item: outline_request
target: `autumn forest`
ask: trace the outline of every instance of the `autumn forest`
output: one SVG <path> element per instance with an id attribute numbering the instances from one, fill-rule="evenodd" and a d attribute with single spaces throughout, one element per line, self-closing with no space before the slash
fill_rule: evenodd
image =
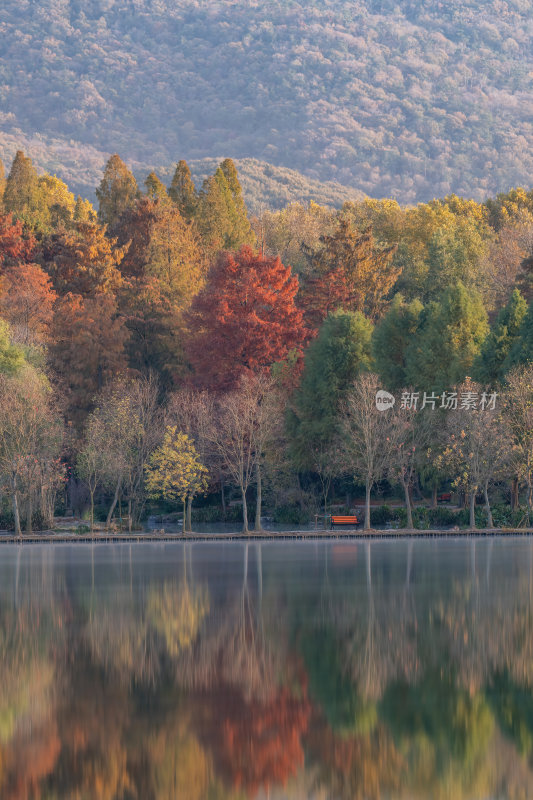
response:
<path id="1" fill-rule="evenodd" d="M 334 508 L 364 508 L 364 526 L 387 524 L 399 527 L 520 525 L 529 520 L 533 507 L 533 193 L 518 187 L 481 203 L 453 195 L 408 207 L 388 199 L 345 202 L 341 209 L 291 203 L 281 210 L 248 214 L 234 161 L 226 159 L 197 187 L 186 162 L 179 160 L 168 187 L 152 171 L 140 185 L 118 154 L 110 157 L 96 191 L 97 207 L 73 193 L 56 175 L 38 174 L 29 157 L 19 150 L 8 170 L 0 172 L 0 466 L 2 526 L 16 531 L 52 528 L 57 515 L 80 515 L 88 526 L 137 528 L 151 512 L 180 514 L 186 531 L 196 522 L 228 521 L 261 529 L 264 518 L 297 526 Z M 394 407 L 379 412 L 374 399 L 381 388 L 395 395 Z M 457 501 L 455 510 L 437 505 L 438 497 L 451 491 Z"/>

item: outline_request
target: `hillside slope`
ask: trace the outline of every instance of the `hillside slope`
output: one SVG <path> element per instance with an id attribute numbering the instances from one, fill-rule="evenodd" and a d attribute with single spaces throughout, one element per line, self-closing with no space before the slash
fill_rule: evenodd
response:
<path id="1" fill-rule="evenodd" d="M 246 204 L 250 213 L 259 213 L 265 209 L 279 209 L 292 202 L 308 203 L 312 201 L 321 205 L 339 208 L 345 201 L 361 199 L 364 195 L 357 190 L 334 183 L 309 178 L 294 170 L 276 166 L 254 159 L 235 159 Z M 0 133 L 0 155 L 7 172 L 17 149 L 22 149 L 30 156 L 38 170 L 56 174 L 65 181 L 73 192 L 95 201 L 95 190 L 101 179 L 104 166 L 109 155 L 90 147 L 83 148 L 75 143 L 57 139 L 51 140 L 41 136 L 28 137 L 21 133 L 10 135 Z M 141 187 L 148 173 L 153 169 L 168 186 L 176 164 L 157 165 L 137 161 L 129 162 Z M 213 173 L 224 156 L 218 158 L 194 159 L 189 162 L 195 183 L 199 189 L 204 178 Z"/>
<path id="2" fill-rule="evenodd" d="M 407 202 L 455 192 L 480 198 L 517 184 L 533 184 L 533 69 L 530 44 L 533 31 L 533 0 L 450 0 L 432 3 L 420 0 L 116 0 L 3 0 L 0 9 L 0 126 L 5 136 L 41 134 L 72 150 L 72 159 L 83 173 L 90 151 L 119 152 L 129 163 L 171 164 L 180 158 L 201 159 L 219 153 L 239 159 L 252 158 L 295 169 L 318 181 L 333 180 L 375 196 L 392 196 Z"/>

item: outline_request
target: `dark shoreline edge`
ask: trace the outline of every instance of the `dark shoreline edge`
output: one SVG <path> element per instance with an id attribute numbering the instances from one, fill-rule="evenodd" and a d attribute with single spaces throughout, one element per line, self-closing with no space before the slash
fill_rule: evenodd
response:
<path id="1" fill-rule="evenodd" d="M 0 535 L 0 544 L 50 544 L 143 543 L 242 541 L 338 541 L 342 540 L 349 541 L 363 540 L 367 541 L 393 539 L 445 538 L 453 539 L 470 538 L 487 538 L 511 536 L 533 536 L 533 528 L 479 528 L 457 530 L 441 529 L 382 529 L 331 531 L 290 531 L 278 532 L 260 531 L 221 533 L 177 533 L 155 534 L 139 532 L 130 534 L 104 533 L 87 534 L 46 532 L 33 534 L 23 534 L 19 537 L 12 534 Z"/>

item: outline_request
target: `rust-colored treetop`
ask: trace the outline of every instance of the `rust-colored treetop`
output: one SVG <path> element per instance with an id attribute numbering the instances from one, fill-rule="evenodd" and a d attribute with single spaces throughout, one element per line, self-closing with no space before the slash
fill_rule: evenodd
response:
<path id="1" fill-rule="evenodd" d="M 291 268 L 283 265 L 279 258 L 264 257 L 245 245 L 238 253 L 225 252 L 219 255 L 209 274 L 206 286 L 195 298 L 188 316 L 190 335 L 188 341 L 188 355 L 194 371 L 194 383 L 222 390 L 235 387 L 241 375 L 247 372 L 257 373 L 268 369 L 273 363 L 284 359 L 291 350 L 301 348 L 307 336 L 301 312 L 294 303 L 298 288 L 298 279 L 291 274 Z"/>

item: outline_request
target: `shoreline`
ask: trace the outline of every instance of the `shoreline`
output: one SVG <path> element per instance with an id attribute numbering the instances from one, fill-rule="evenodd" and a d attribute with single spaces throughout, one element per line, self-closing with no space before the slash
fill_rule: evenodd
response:
<path id="1" fill-rule="evenodd" d="M 42 532 L 17 536 L 13 534 L 0 534 L 0 544 L 38 544 L 49 543 L 53 544 L 138 543 L 240 541 L 266 541 L 367 540 L 434 538 L 489 538 L 511 536 L 533 536 L 533 527 L 528 528 L 482 528 L 457 530 L 443 529 L 369 529 L 365 531 L 360 529 L 336 530 L 289 531 L 277 532 L 265 531 L 202 533 L 191 532 L 159 533 L 142 532 L 124 533 L 112 533 L 97 532 L 90 534 Z"/>

